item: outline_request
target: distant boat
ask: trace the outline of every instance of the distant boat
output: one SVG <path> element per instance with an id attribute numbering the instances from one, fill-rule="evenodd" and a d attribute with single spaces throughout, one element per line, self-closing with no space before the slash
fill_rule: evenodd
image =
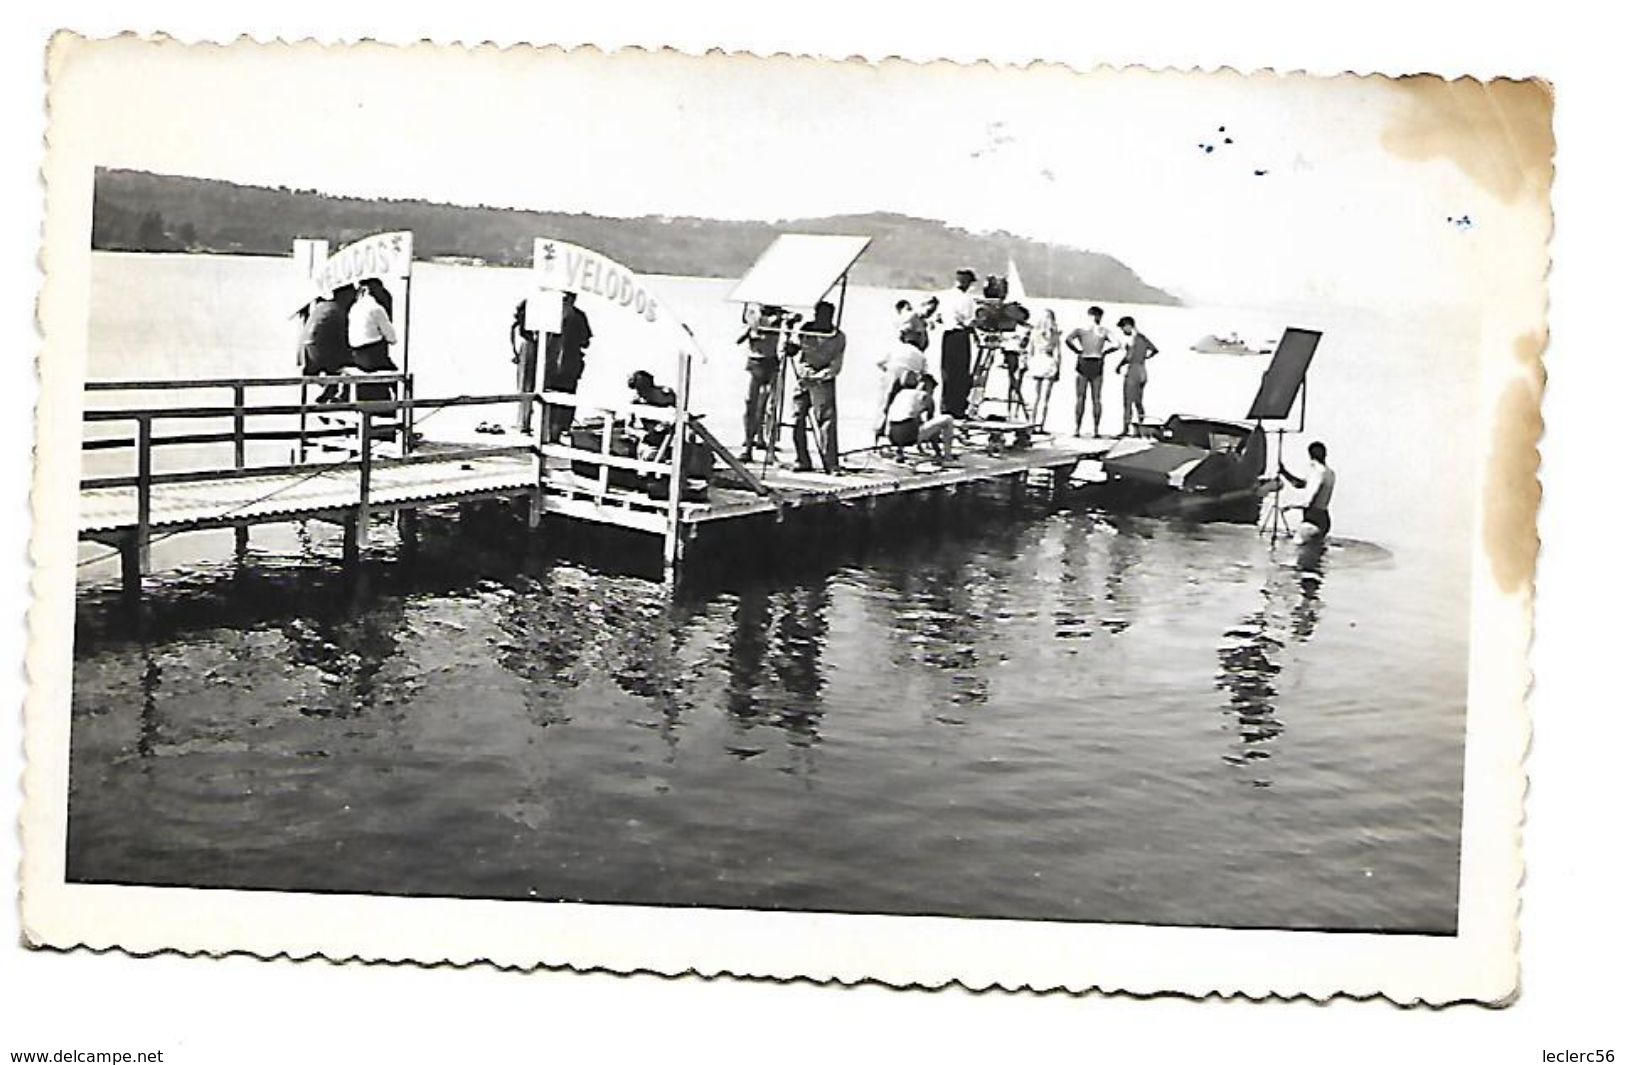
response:
<path id="1" fill-rule="evenodd" d="M 1267 355 L 1273 352 L 1274 343 L 1266 342 L 1255 347 L 1233 332 L 1223 336 L 1209 334 L 1204 336 L 1191 345 L 1191 350 L 1202 353 L 1241 355 Z"/>

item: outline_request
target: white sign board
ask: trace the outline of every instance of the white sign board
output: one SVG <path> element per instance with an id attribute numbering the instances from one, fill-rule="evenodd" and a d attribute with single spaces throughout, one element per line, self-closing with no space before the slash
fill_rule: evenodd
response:
<path id="1" fill-rule="evenodd" d="M 527 297 L 525 303 L 524 328 L 528 333 L 539 334 L 558 333 L 562 331 L 563 311 L 563 292 L 558 290 L 541 289 Z"/>
<path id="2" fill-rule="evenodd" d="M 413 241 L 411 231 L 400 231 L 372 235 L 340 248 L 312 273 L 312 282 L 318 292 L 329 293 L 367 278 L 390 279 L 410 277 Z"/>
<path id="3" fill-rule="evenodd" d="M 623 265 L 596 251 L 567 242 L 550 238 L 537 238 L 534 245 L 533 274 L 536 285 L 543 290 L 576 293 L 579 304 L 589 309 L 596 305 L 625 313 L 662 333 L 673 351 L 703 356 L 690 330 L 658 298 L 646 280 Z"/>

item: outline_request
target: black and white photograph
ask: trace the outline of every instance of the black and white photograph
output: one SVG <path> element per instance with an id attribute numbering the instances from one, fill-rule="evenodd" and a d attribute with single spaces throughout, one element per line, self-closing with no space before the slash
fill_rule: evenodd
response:
<path id="1" fill-rule="evenodd" d="M 378 957 L 1004 986 L 1385 995 L 1404 1001 L 1502 1000 L 1516 988 L 1514 913 L 1553 142 L 1551 89 L 1540 82 L 983 66 L 558 49 L 288 45 L 62 37 L 53 45 L 30 705 L 24 928 L 34 943 Z"/>

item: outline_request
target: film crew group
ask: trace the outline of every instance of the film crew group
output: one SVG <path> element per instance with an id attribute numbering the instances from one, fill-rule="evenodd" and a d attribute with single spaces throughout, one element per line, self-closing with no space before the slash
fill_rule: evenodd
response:
<path id="1" fill-rule="evenodd" d="M 576 292 L 565 291 L 561 297 L 560 332 L 547 332 L 544 340 L 537 331 L 526 328 L 527 300 L 521 300 L 516 307 L 509 336 L 516 370 L 516 390 L 521 393 L 536 392 L 539 360 L 543 391 L 575 394 L 585 367 L 585 352 L 591 343 L 593 332 L 588 317 L 576 304 Z M 549 443 L 559 442 L 569 431 L 575 416 L 575 407 L 553 403 L 548 410 Z M 533 423 L 533 403 L 528 399 L 521 399 L 519 406 L 517 426 L 522 433 L 530 434 Z M 501 432 L 500 427 L 491 427 L 485 431 Z"/>

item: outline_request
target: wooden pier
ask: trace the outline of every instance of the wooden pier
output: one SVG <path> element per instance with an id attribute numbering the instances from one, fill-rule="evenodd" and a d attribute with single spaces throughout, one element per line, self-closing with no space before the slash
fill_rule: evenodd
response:
<path id="1" fill-rule="evenodd" d="M 524 512 L 529 528 L 545 536 L 546 515 L 628 529 L 660 538 L 666 574 L 671 580 L 704 532 L 746 519 L 784 524 L 816 510 L 872 506 L 877 500 L 951 491 L 968 484 L 1003 481 L 1019 488 L 1035 481 L 1058 495 L 1080 462 L 1102 454 L 1106 441 L 1040 439 L 1031 446 L 963 450 L 950 464 L 899 464 L 882 452 L 864 453 L 838 476 L 740 463 L 687 408 L 687 374 L 680 375 L 676 409 L 627 405 L 611 410 L 594 409 L 574 395 L 539 392 L 424 399 L 413 395 L 410 375 L 382 374 L 365 377 L 92 382 L 85 389 L 99 402 L 85 412 L 85 451 L 129 455 L 134 472 L 84 478 L 80 485 L 79 537 L 118 549 L 126 592 L 138 594 L 153 540 L 191 531 L 232 528 L 243 550 L 251 526 L 273 522 L 324 521 L 342 525 L 347 564 L 367 548 L 373 522 L 393 516 L 409 543 L 422 509 L 487 500 L 508 500 Z M 551 404 L 570 405 L 613 426 L 616 420 L 671 425 L 667 446 L 657 456 L 635 457 L 614 453 L 611 431 L 598 431 L 599 446 L 591 449 L 547 441 Z M 539 431 L 530 437 L 507 432 L 488 441 L 435 439 L 434 418 L 452 407 L 488 407 L 505 418 L 525 399 L 537 404 Z M 354 389 L 358 381 L 388 390 L 391 399 L 315 403 L 310 392 L 336 383 Z M 127 405 L 129 397 L 178 392 L 229 393 L 230 403 L 191 405 Z M 210 447 L 214 450 L 192 468 L 159 470 L 157 458 L 168 449 Z M 710 450 L 715 472 L 706 482 L 693 480 L 692 450 Z M 270 443 L 288 444 L 287 461 L 261 462 Z M 250 402 L 271 391 L 288 397 Z M 194 431 L 158 431 L 174 424 Z M 129 435 L 95 435 L 120 428 Z"/>

